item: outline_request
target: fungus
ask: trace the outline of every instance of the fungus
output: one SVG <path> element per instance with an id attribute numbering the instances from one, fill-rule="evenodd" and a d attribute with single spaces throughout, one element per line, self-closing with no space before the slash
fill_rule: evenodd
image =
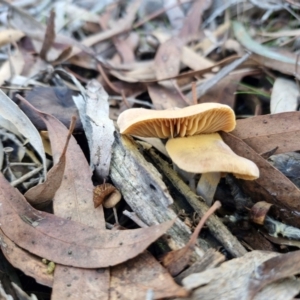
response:
<path id="1" fill-rule="evenodd" d="M 166 149 L 175 164 L 182 170 L 193 173 L 200 173 L 202 174 L 197 186 L 197 194 L 203 197 L 209 205 L 211 203 L 222 173 L 231 173 L 237 178 L 247 180 L 253 180 L 259 178 L 259 171 L 255 163 L 234 153 L 228 145 L 224 143 L 221 137 L 217 132 L 212 134 L 203 134 L 187 137 L 169 139 L 166 144 Z"/>
<path id="2" fill-rule="evenodd" d="M 120 129 L 121 134 L 127 134 L 145 137 L 156 137 L 164 139 L 168 138 L 190 136 L 196 135 L 202 133 L 213 133 L 221 130 L 227 132 L 232 131 L 236 125 L 234 112 L 229 106 L 216 103 L 204 103 L 202 104 L 194 105 L 180 109 L 168 110 L 151 110 L 140 108 L 129 109 L 120 114 L 117 122 Z"/>
<path id="3" fill-rule="evenodd" d="M 104 183 L 104 184 L 99 185 L 94 188 L 93 197 L 94 207 L 96 208 L 102 204 L 104 208 L 112 208 L 113 210 L 114 215 L 116 223 L 118 224 L 118 219 L 117 215 L 116 206 L 122 198 L 121 194 L 113 185 L 108 183 Z"/>
<path id="4" fill-rule="evenodd" d="M 169 138 L 166 145 L 166 149 L 171 159 L 181 170 L 192 173 L 201 173 L 202 175 L 197 186 L 197 193 L 203 197 L 209 205 L 211 203 L 222 172 L 229 172 L 234 174 L 238 178 L 249 180 L 253 180 L 259 177 L 259 171 L 256 165 L 247 159 L 236 155 L 223 141 L 217 132 L 221 130 L 227 132 L 232 131 L 236 125 L 234 112 L 229 106 L 217 103 L 203 103 L 179 109 L 158 111 L 139 108 L 127 110 L 120 114 L 117 122 L 119 126 L 121 134 L 127 134 L 144 137 L 156 137 L 165 139 Z"/>

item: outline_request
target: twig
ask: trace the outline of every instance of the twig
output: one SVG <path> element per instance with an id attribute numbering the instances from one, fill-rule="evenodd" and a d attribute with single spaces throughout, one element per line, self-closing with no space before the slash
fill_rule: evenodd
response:
<path id="1" fill-rule="evenodd" d="M 123 213 L 123 215 L 127 216 L 129 218 L 142 228 L 145 228 L 150 227 L 144 223 L 137 215 L 135 212 L 129 212 L 128 210 L 124 210 Z"/>
<path id="2" fill-rule="evenodd" d="M 127 97 L 126 99 L 129 103 L 130 102 L 143 105 L 143 106 L 147 106 L 151 108 L 154 108 L 154 105 L 145 101 L 139 100 L 131 97 Z M 124 101 L 123 100 L 122 96 L 111 96 L 110 94 L 109 99 L 120 101 Z"/>
<path id="3" fill-rule="evenodd" d="M 11 183 L 12 186 L 16 186 L 22 183 L 36 174 L 40 172 L 43 168 L 43 166 L 41 166 L 27 173 L 21 177 L 16 180 L 12 182 Z"/>

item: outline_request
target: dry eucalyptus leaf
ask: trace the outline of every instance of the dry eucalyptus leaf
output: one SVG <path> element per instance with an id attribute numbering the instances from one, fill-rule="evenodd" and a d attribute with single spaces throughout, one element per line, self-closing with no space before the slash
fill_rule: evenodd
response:
<path id="1" fill-rule="evenodd" d="M 52 300 L 59 300 L 66 299 L 79 300 L 86 299 L 93 300 L 108 299 L 109 289 L 109 268 L 93 269 L 76 268 L 72 267 L 68 267 L 61 265 L 57 265 L 55 269 L 54 276 L 54 280 L 52 292 L 51 297 Z"/>
<path id="2" fill-rule="evenodd" d="M 99 82 L 95 80 L 92 80 L 88 83 L 86 91 L 81 87 L 81 95 L 73 96 L 74 101 L 79 111 L 80 117 L 88 140 L 90 151 L 90 160 L 91 166 L 99 177 L 103 179 L 107 178 L 109 173 L 110 163 L 112 151 L 112 145 L 114 141 L 114 134 L 115 128 L 113 122 L 109 117 L 109 109 L 108 96 L 107 94 Z M 80 84 L 77 80 L 76 85 Z"/>
<path id="3" fill-rule="evenodd" d="M 15 267 L 19 269 L 27 275 L 33 277 L 39 283 L 51 287 L 53 283 L 53 276 L 47 273 L 47 269 L 41 258 L 33 255 L 19 247 L 8 238 L 4 234 L 0 229 L 0 241 L 1 249 L 4 255 L 9 262 Z"/>
<path id="4" fill-rule="evenodd" d="M 202 21 L 202 16 L 205 10 L 208 9 L 211 4 L 212 0 L 206 0 L 204 1 L 196 1 L 192 4 L 188 13 L 185 18 L 184 22 L 179 34 L 162 43 L 157 52 L 155 56 L 155 70 L 157 79 L 162 79 L 167 77 L 174 76 L 178 75 L 180 69 L 180 65 L 182 50 L 185 44 L 197 36 L 199 29 L 199 27 Z"/>
<path id="5" fill-rule="evenodd" d="M 171 276 L 151 254 L 147 252 L 144 252 L 137 257 L 123 264 L 111 268 L 110 291 L 109 299 L 113 300 L 122 299 L 146 299 L 146 297 L 148 290 L 152 290 L 154 295 L 153 299 L 160 299 L 170 297 L 180 297 L 187 296 L 187 291 L 183 288 L 176 284 Z"/>
<path id="6" fill-rule="evenodd" d="M 187 104 L 184 99 L 181 93 L 178 92 L 179 89 L 174 88 L 176 83 L 174 83 L 174 87 L 170 86 L 170 87 L 163 86 L 157 83 L 152 83 L 147 85 L 149 95 L 154 105 L 155 109 L 171 109 L 175 107 L 181 108 L 187 106 Z"/>
<path id="7" fill-rule="evenodd" d="M 239 84 L 243 77 L 245 77 L 257 73 L 256 69 L 247 68 L 249 69 L 245 69 L 237 70 L 230 73 L 225 77 L 218 82 L 211 88 L 199 99 L 199 103 L 211 102 L 215 102 L 224 104 L 228 105 L 233 108 L 235 107 L 235 103 L 236 97 L 235 92 L 237 91 Z"/>
<path id="8" fill-rule="evenodd" d="M 121 263 L 137 255 L 143 251 L 154 241 L 168 230 L 175 221 L 168 221 L 162 224 L 146 228 L 131 230 L 113 231 L 97 229 L 80 224 L 80 223 L 61 218 L 54 215 L 36 210 L 29 205 L 23 196 L 6 181 L 2 174 L 0 174 L 0 206 L 1 204 L 0 216 L 1 228 L 7 237 L 21 247 L 38 256 L 46 258 L 56 263 L 84 268 L 94 268 L 105 267 Z"/>
<path id="9" fill-rule="evenodd" d="M 264 153 L 277 148 L 275 154 L 278 154 L 292 151 L 296 151 L 300 149 L 300 141 L 298 138 L 300 131 L 300 112 L 297 111 L 293 112 L 288 112 L 271 115 L 265 115 L 257 116 L 241 120 L 237 120 L 237 125 L 235 130 L 231 133 L 241 139 L 258 153 Z"/>
<path id="10" fill-rule="evenodd" d="M 26 137 L 37 152 L 42 160 L 43 165 L 44 169 L 45 179 L 46 177 L 46 169 L 47 171 L 46 163 L 46 159 L 42 141 L 38 131 L 37 130 L 28 118 L 12 100 L 4 93 L 0 89 L 0 116 L 8 121 L 13 124 L 24 137 Z"/>
<path id="11" fill-rule="evenodd" d="M 9 3 L 1 0 L 0 2 L 10 7 L 9 24 L 13 27 L 22 31 L 26 36 L 30 37 L 33 44 L 38 53 L 42 47 L 42 43 L 45 38 L 45 34 L 46 30 L 45 26 L 39 22 L 24 10 Z M 91 48 L 86 47 L 81 43 L 70 37 L 61 35 L 55 35 L 55 42 L 51 49 L 47 54 L 47 58 L 52 61 L 55 61 L 61 54 L 63 50 L 69 47 L 69 45 L 76 46 L 77 51 L 83 51 L 92 55 L 95 54 Z M 56 50 L 53 46 L 58 46 Z M 63 47 L 63 49 L 60 48 Z"/>
<path id="12" fill-rule="evenodd" d="M 296 240 L 291 240 L 287 238 L 279 237 L 270 236 L 270 235 L 262 233 L 266 239 L 267 239 L 271 242 L 275 244 L 284 245 L 300 248 L 300 241 Z"/>
<path id="13" fill-rule="evenodd" d="M 29 203 L 38 205 L 40 209 L 41 205 L 47 205 L 52 201 L 54 197 L 56 192 L 60 186 L 62 182 L 65 169 L 66 161 L 66 155 L 67 147 L 75 125 L 75 117 L 74 117 L 71 124 L 69 133 L 66 139 L 65 145 L 58 162 L 51 168 L 47 175 L 47 179 L 42 183 L 35 186 L 28 190 L 24 195 L 26 199 L 27 199 Z"/>
<path id="14" fill-rule="evenodd" d="M 71 57 L 81 52 L 82 47 L 89 49 L 95 44 L 102 42 L 119 34 L 120 33 L 124 32 L 125 29 L 131 29 L 133 21 L 135 20 L 136 14 L 140 6 L 141 2 L 141 0 L 136 0 L 131 2 L 130 2 L 125 11 L 122 17 L 114 22 L 110 28 L 110 29 L 103 31 L 101 31 L 93 35 L 91 35 L 81 41 L 82 42 L 77 44 L 81 45 L 81 48 L 74 48 L 70 56 Z"/>
<path id="15" fill-rule="evenodd" d="M 53 206 L 54 214 L 69 220 L 77 221 L 81 223 L 101 230 L 105 228 L 103 212 L 101 208 L 94 209 L 92 198 L 93 194 L 93 185 L 91 180 L 92 172 L 81 149 L 74 138 L 72 136 L 67 149 L 66 158 L 66 163 L 63 176 L 60 187 L 56 192 L 53 201 Z M 76 268 L 57 264 L 54 273 L 52 299 L 57 300 L 69 298 L 76 299 L 81 299 L 85 298 L 92 299 L 106 299 L 108 294 L 109 282 L 109 269 L 92 269 Z M 68 134 L 67 128 L 52 116 L 45 114 L 39 113 L 47 127 L 52 150 L 54 163 L 58 163 L 61 156 L 64 151 L 63 146 Z"/>
<path id="16" fill-rule="evenodd" d="M 175 279 L 177 283 L 181 283 L 183 278 L 184 278 L 191 274 L 205 271 L 205 270 L 214 268 L 218 266 L 226 260 L 225 256 L 216 250 L 212 248 L 210 248 L 205 252 L 201 258 L 197 259 L 197 261 L 195 262 L 188 268 L 175 277 Z"/>

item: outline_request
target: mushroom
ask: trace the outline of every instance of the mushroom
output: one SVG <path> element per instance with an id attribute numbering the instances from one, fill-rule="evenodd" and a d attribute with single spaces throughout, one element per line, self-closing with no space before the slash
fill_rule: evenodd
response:
<path id="1" fill-rule="evenodd" d="M 206 200 L 208 204 L 211 204 L 214 194 L 216 188 L 220 178 L 220 172 L 233 172 L 238 178 L 249 179 L 256 179 L 259 175 L 259 171 L 256 165 L 252 162 L 233 153 L 231 149 L 223 142 L 221 138 L 216 132 L 221 131 L 229 132 L 233 130 L 236 124 L 234 112 L 229 106 L 217 103 L 203 103 L 179 109 L 171 110 L 149 110 L 140 108 L 127 110 L 120 114 L 117 122 L 119 126 L 121 134 L 128 134 L 145 137 L 171 138 L 167 142 L 166 149 L 173 162 L 183 171 L 195 173 L 203 173 L 197 186 L 197 192 Z M 213 167 L 213 162 L 221 159 L 218 155 L 229 157 L 229 153 L 235 156 L 235 159 L 244 163 L 249 162 L 251 166 L 249 175 L 246 175 L 246 171 L 242 171 L 236 167 L 219 168 L 215 167 L 209 169 L 207 153 L 203 153 L 204 147 L 211 154 L 216 153 L 215 157 L 209 156 L 210 163 Z M 204 167 L 199 168 L 200 161 Z M 234 164 L 227 161 L 227 165 Z"/>
<path id="2" fill-rule="evenodd" d="M 228 145 L 224 143 L 221 137 L 217 132 L 212 134 L 202 134 L 188 137 L 184 137 L 169 139 L 166 145 L 166 149 L 175 164 L 182 170 L 193 173 L 200 173 L 202 174 L 197 186 L 197 194 L 203 197 L 209 205 L 211 203 L 222 173 L 231 173 L 237 178 L 248 180 L 253 180 L 259 178 L 259 170 L 255 163 L 234 153 Z"/>
<path id="3" fill-rule="evenodd" d="M 108 183 L 103 183 L 105 184 L 97 185 L 94 189 L 93 193 L 93 197 L 94 207 L 96 208 L 102 204 L 104 208 L 112 208 L 114 213 L 115 221 L 118 225 L 118 219 L 117 215 L 116 206 L 119 202 L 121 199 L 121 194 L 113 185 Z"/>

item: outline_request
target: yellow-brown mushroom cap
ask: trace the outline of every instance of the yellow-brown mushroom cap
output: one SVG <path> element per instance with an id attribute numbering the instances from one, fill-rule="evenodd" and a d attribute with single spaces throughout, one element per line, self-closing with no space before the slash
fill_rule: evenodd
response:
<path id="1" fill-rule="evenodd" d="M 224 172 L 231 173 L 238 178 L 248 180 L 253 180 L 259 178 L 259 170 L 255 163 L 234 153 L 227 144 L 225 144 L 218 133 L 212 134 L 203 134 L 194 136 L 170 139 L 168 141 L 166 145 L 166 149 L 172 160 L 179 168 L 185 171 L 193 173 Z"/>
<path id="2" fill-rule="evenodd" d="M 129 109 L 120 114 L 117 122 L 122 134 L 129 134 L 144 137 L 160 137 L 158 138 L 180 137 L 196 135 L 202 133 L 213 133 L 221 130 L 227 132 L 232 131 L 235 127 L 236 124 L 234 111 L 229 106 L 217 103 L 203 103 L 179 109 L 169 110 L 151 110 L 140 108 Z"/>

